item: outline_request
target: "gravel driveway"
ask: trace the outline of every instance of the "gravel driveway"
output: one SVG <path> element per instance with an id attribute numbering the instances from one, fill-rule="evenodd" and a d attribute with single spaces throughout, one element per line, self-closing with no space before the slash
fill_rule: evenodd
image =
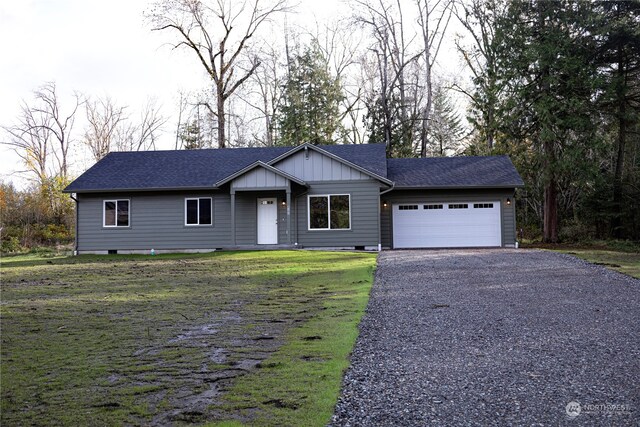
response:
<path id="1" fill-rule="evenodd" d="M 381 253 L 372 294 L 336 411 L 331 425 L 341 426 L 443 425 L 640 425 L 640 281 L 587 263 L 569 256 L 544 251 L 497 250 L 389 251 Z"/>

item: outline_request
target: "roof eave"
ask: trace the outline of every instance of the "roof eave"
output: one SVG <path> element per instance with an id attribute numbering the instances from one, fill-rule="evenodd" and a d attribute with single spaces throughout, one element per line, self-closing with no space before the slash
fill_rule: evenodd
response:
<path id="1" fill-rule="evenodd" d="M 126 192 L 149 192 L 172 191 L 194 191 L 219 190 L 219 187 L 215 186 L 208 186 L 206 187 L 156 187 L 134 188 L 117 188 L 95 189 L 70 189 L 66 188 L 61 192 L 66 193 L 103 193 Z"/>
<path id="2" fill-rule="evenodd" d="M 459 185 L 437 186 L 430 186 L 418 185 L 414 186 L 402 185 L 397 185 L 392 189 L 397 190 L 443 190 L 466 189 L 504 189 L 523 188 L 525 184 L 505 184 L 503 185 Z"/>

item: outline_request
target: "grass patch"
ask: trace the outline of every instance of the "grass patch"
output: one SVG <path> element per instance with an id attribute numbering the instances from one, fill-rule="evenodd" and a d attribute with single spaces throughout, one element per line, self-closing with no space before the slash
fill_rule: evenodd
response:
<path id="1" fill-rule="evenodd" d="M 575 256 L 597 265 L 601 265 L 612 270 L 620 272 L 636 278 L 640 278 L 640 247 L 637 243 L 625 241 L 594 241 L 589 243 L 577 244 L 543 244 L 539 243 L 526 245 L 524 247 L 536 248 L 550 250 Z"/>
<path id="2" fill-rule="evenodd" d="M 220 425 L 326 425 L 339 393 L 342 374 L 357 334 L 357 326 L 367 302 L 375 261 L 375 254 L 290 251 L 206 253 L 202 254 L 132 255 L 67 257 L 32 254 L 1 258 L 2 296 L 0 307 L 1 344 L 1 425 L 107 425 L 193 422 Z"/>
<path id="3" fill-rule="evenodd" d="M 624 252 L 607 250 L 589 249 L 564 249 L 556 251 L 568 254 L 578 257 L 594 264 L 601 265 L 612 270 L 620 272 L 636 278 L 640 279 L 640 253 Z"/>

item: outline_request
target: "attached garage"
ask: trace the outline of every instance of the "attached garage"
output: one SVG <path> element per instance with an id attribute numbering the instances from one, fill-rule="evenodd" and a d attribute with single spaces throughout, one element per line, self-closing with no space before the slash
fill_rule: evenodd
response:
<path id="1" fill-rule="evenodd" d="M 394 183 L 394 187 L 381 192 L 380 229 L 380 240 L 383 248 L 451 248 L 474 247 L 515 247 L 516 241 L 515 190 L 524 186 L 522 181 L 509 158 L 505 156 L 489 156 L 485 157 L 455 157 L 387 159 L 388 176 Z"/>
<path id="2" fill-rule="evenodd" d="M 496 247 L 502 245 L 501 216 L 499 199 L 490 201 L 430 202 L 401 202 L 392 204 L 392 217 L 393 247 L 398 248 L 433 248 L 456 247 Z"/>

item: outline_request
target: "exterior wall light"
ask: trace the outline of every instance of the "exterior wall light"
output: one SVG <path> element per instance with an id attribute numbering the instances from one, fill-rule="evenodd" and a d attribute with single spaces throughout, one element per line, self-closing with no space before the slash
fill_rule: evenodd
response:
<path id="1" fill-rule="evenodd" d="M 286 206 L 286 201 L 284 200 L 281 202 L 282 206 Z"/>
<path id="2" fill-rule="evenodd" d="M 509 207 L 511 204 L 511 199 L 509 198 L 507 198 L 506 203 Z"/>
<path id="3" fill-rule="evenodd" d="M 383 201 L 383 207 L 387 207 L 388 206 L 387 201 Z"/>

